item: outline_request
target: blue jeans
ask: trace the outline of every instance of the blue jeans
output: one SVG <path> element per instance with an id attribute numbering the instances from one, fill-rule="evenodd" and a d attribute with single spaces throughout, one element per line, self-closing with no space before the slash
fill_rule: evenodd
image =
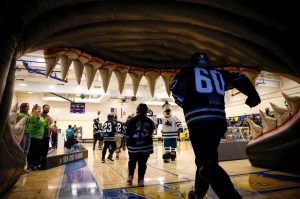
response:
<path id="1" fill-rule="evenodd" d="M 24 152 L 24 153 L 26 156 L 26 158 L 28 153 L 29 153 L 31 138 L 31 133 L 29 132 L 24 132 L 23 138 L 22 139 L 20 145 Z"/>
<path id="2" fill-rule="evenodd" d="M 70 147 L 70 151 L 73 152 L 78 152 L 79 151 L 81 146 L 79 145 L 81 144 L 77 143 L 75 144 Z"/>

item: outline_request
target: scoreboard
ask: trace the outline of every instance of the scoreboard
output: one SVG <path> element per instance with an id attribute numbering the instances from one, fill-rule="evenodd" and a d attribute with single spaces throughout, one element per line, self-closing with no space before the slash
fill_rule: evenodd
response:
<path id="1" fill-rule="evenodd" d="M 71 115 L 72 113 L 77 114 L 85 114 L 85 103 L 73 103 L 73 101 L 70 105 L 70 111 Z"/>

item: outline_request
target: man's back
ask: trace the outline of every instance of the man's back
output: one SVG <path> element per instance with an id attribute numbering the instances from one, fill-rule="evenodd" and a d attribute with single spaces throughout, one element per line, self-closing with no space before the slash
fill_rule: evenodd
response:
<path id="1" fill-rule="evenodd" d="M 174 79 L 170 86 L 171 91 L 176 103 L 182 107 L 184 112 L 187 124 L 189 125 L 190 123 L 208 120 L 226 120 L 225 110 L 224 103 L 224 98 L 225 92 L 228 88 L 235 87 L 241 90 L 241 92 L 245 93 L 248 95 L 258 95 L 248 78 L 244 75 L 240 73 L 232 73 L 228 71 L 204 68 L 205 67 L 188 67 L 190 68 L 183 69 Z M 249 86 L 249 90 L 247 91 L 247 86 Z"/>
<path id="2" fill-rule="evenodd" d="M 104 135 L 104 140 L 110 141 L 114 141 L 116 130 L 116 124 L 113 120 L 109 120 L 105 122 L 102 127 L 103 137 Z M 114 139 L 109 139 L 112 138 Z"/>
<path id="3" fill-rule="evenodd" d="M 155 126 L 151 119 L 147 118 L 146 115 L 137 115 L 129 121 L 126 134 L 128 137 L 128 144 L 127 142 L 129 153 L 134 152 L 132 153 L 139 152 L 145 152 L 152 153 L 153 151 L 153 144 L 152 135 L 155 128 Z"/>

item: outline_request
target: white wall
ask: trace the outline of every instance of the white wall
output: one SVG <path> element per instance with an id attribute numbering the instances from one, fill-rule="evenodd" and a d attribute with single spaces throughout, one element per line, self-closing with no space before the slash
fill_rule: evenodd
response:
<path id="1" fill-rule="evenodd" d="M 67 129 L 68 125 L 72 125 L 72 127 L 75 123 L 77 127 L 82 126 L 83 130 L 83 138 L 93 138 L 93 119 L 97 117 L 97 112 L 101 110 L 100 118 L 100 122 L 105 122 L 107 116 L 110 112 L 111 107 L 117 108 L 119 120 L 125 122 L 128 116 L 136 112 L 136 108 L 139 103 L 133 104 L 124 104 L 122 105 L 114 100 L 103 103 L 96 104 L 92 103 L 86 103 L 85 108 L 85 114 L 70 114 L 70 103 L 66 101 L 67 102 L 58 102 L 42 101 L 42 94 L 30 94 L 24 93 L 20 94 L 18 93 L 14 99 L 20 104 L 25 102 L 30 104 L 30 112 L 35 103 L 41 106 L 45 104 L 50 105 L 50 110 L 49 114 L 53 119 L 57 121 L 58 127 L 64 131 Z M 158 117 L 163 117 L 161 106 L 155 106 L 149 105 L 149 108 L 153 110 L 154 114 Z M 184 121 L 184 116 L 182 111 L 180 107 L 173 106 L 173 114 L 179 118 Z M 126 111 L 126 115 L 121 118 L 120 112 L 121 108 L 125 113 Z M 162 135 L 161 134 L 159 129 L 158 136 Z"/>

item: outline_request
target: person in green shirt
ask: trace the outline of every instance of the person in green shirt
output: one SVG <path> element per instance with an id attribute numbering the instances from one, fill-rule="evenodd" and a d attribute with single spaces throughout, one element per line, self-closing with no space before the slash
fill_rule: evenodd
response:
<path id="1" fill-rule="evenodd" d="M 45 129 L 46 128 L 47 128 L 46 120 L 41 116 L 41 107 L 36 104 L 33 108 L 28 121 L 28 129 L 31 134 L 31 143 L 29 152 L 28 157 L 28 164 L 30 169 L 35 170 L 39 169 L 41 161 L 42 151 L 42 141 Z"/>

